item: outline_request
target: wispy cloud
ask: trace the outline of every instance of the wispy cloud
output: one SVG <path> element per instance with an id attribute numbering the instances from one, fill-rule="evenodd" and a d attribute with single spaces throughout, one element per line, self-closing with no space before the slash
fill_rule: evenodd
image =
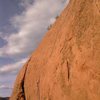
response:
<path id="1" fill-rule="evenodd" d="M 13 87 L 6 85 L 0 85 L 0 89 L 12 89 Z"/>
<path id="2" fill-rule="evenodd" d="M 0 68 L 0 73 L 1 75 L 6 74 L 7 74 L 10 73 L 8 74 L 13 73 L 11 74 L 15 73 L 16 73 L 16 70 L 17 72 L 26 61 L 28 59 L 22 59 L 21 61 L 11 64 L 3 66 Z"/>
<path id="3" fill-rule="evenodd" d="M 18 32 L 13 34 L 12 34 L 8 37 L 5 36 L 4 38 L 7 42 L 8 40 L 8 44 L 4 47 L 0 49 L 0 55 L 3 56 L 9 56 L 21 54 L 25 53 L 24 54 L 32 51 L 36 48 L 39 43 L 41 39 L 44 35 L 47 30 L 47 27 L 52 23 L 55 21 L 55 17 L 59 14 L 64 7 L 66 0 L 36 0 L 31 4 L 26 0 L 25 1 L 23 4 L 27 5 L 26 9 L 22 12 L 22 14 L 15 16 L 12 18 L 11 19 L 12 26 L 13 26 L 18 29 Z"/>

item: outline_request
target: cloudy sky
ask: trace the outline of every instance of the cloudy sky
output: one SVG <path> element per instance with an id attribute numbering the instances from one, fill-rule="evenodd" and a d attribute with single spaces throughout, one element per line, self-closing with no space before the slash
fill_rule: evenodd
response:
<path id="1" fill-rule="evenodd" d="M 15 80 L 17 74 L 20 69 L 24 63 L 25 63 L 29 56 L 34 50 L 38 45 L 45 34 L 49 25 L 54 23 L 55 21 L 55 17 L 59 15 L 60 13 L 68 3 L 68 0 L 0 0 L 0 96 L 6 97 L 4 96 L 10 96 L 13 88 L 13 84 Z"/>

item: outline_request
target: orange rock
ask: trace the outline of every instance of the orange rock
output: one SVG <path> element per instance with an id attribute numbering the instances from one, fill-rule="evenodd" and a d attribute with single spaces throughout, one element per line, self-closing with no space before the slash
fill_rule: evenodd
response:
<path id="1" fill-rule="evenodd" d="M 30 59 L 26 64 L 21 70 L 16 80 L 15 86 L 11 97 L 10 100 L 100 100 L 100 0 L 70 0 L 70 2 L 68 6 L 64 10 L 60 16 L 52 27 L 47 33 L 43 40 L 37 49 L 35 50 Z M 20 99 L 21 96 L 24 99 Z"/>

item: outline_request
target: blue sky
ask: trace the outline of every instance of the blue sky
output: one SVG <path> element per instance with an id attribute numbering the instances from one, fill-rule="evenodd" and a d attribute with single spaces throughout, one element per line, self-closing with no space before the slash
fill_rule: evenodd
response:
<path id="1" fill-rule="evenodd" d="M 54 23 L 55 21 L 55 17 L 60 14 L 60 13 L 64 8 L 68 1 L 66 3 L 66 0 L 0 0 L 0 96 L 6 97 L 4 96 L 10 96 L 12 91 L 14 82 L 17 74 L 25 62 L 26 62 L 30 55 L 35 49 L 38 45 L 45 34 L 49 25 Z M 52 4 L 52 8 L 51 6 Z"/>

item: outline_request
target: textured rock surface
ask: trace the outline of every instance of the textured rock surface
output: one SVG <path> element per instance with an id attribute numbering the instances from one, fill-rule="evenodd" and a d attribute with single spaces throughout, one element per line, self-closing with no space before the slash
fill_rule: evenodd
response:
<path id="1" fill-rule="evenodd" d="M 52 27 L 47 33 L 43 40 L 39 46 L 32 55 L 30 59 L 21 70 L 16 80 L 15 86 L 10 100 L 100 100 L 100 0 L 70 0 L 70 1 L 69 5 L 65 9 Z"/>

